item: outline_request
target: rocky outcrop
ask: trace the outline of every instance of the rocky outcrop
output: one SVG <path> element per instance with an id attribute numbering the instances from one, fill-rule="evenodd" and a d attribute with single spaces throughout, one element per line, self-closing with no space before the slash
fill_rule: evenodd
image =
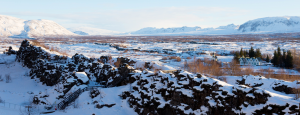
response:
<path id="1" fill-rule="evenodd" d="M 173 73 L 155 73 L 148 71 L 144 71 L 136 74 L 132 76 L 136 81 L 132 85 L 132 91 L 124 91 L 121 96 L 122 98 L 127 100 L 132 108 L 139 114 L 165 114 L 169 115 L 180 114 L 207 114 L 214 115 L 216 114 L 221 115 L 244 114 L 250 114 L 243 110 L 247 109 L 255 108 L 259 105 L 266 105 L 262 108 L 256 108 L 258 109 L 251 114 L 260 114 L 270 112 L 267 114 L 293 114 L 298 113 L 298 106 L 289 104 L 285 105 L 283 109 L 277 109 L 282 107 L 282 105 L 274 106 L 272 104 L 268 104 L 269 99 L 271 96 L 267 93 L 260 89 L 243 86 L 235 87 L 222 82 L 215 79 L 204 76 L 200 74 L 196 75 L 180 70 Z M 274 109 L 269 110 L 265 112 L 265 107 L 269 107 L 271 105 Z M 286 110 L 289 109 L 289 112 L 285 112 L 284 109 Z"/>

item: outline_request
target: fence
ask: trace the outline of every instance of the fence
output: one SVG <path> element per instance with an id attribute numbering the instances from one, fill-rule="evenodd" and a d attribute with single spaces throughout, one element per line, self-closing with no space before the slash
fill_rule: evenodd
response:
<path id="1" fill-rule="evenodd" d="M 30 106 L 21 105 L 8 102 L 5 102 L 5 100 L 2 100 L 0 103 L 0 109 L 10 110 L 13 111 L 17 111 L 21 113 L 27 113 L 29 111 L 31 113 L 40 113 L 40 107 L 38 106 L 34 106 L 28 105 Z"/>
<path id="2" fill-rule="evenodd" d="M 77 99 L 81 93 L 87 90 L 87 88 L 81 89 L 80 87 L 78 90 L 68 96 L 65 97 L 63 101 L 62 101 L 58 104 L 58 108 L 62 110 L 66 108 L 64 107 L 67 107 L 69 104 Z"/>

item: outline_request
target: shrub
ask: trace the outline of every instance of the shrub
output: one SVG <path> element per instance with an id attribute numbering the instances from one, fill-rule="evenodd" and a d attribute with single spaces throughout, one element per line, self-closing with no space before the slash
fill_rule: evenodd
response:
<path id="1" fill-rule="evenodd" d="M 181 60 L 180 56 L 179 58 L 178 56 L 176 59 L 177 62 L 180 62 Z"/>
<path id="2" fill-rule="evenodd" d="M 10 83 L 12 81 L 11 78 L 10 74 L 7 74 L 5 75 L 6 83 Z"/>
<path id="3" fill-rule="evenodd" d="M 0 98 L 0 103 L 4 103 L 4 100 L 1 99 L 1 96 Z"/>
<path id="4" fill-rule="evenodd" d="M 254 71 L 253 68 L 252 68 L 249 66 L 244 69 L 244 74 L 246 75 L 250 75 L 248 74 L 254 75 Z"/>
<path id="5" fill-rule="evenodd" d="M 39 104 L 40 101 L 38 97 L 34 96 L 36 97 L 33 97 L 32 102 L 34 104 Z"/>
<path id="6" fill-rule="evenodd" d="M 100 94 L 100 91 L 98 89 L 94 88 L 90 91 L 90 96 L 92 99 L 96 97 Z"/>
<path id="7" fill-rule="evenodd" d="M 3 81 L 2 76 L 1 74 L 0 77 L 0 81 Z"/>
<path id="8" fill-rule="evenodd" d="M 121 63 L 121 58 L 117 58 L 117 61 L 113 64 L 117 67 L 120 67 Z"/>
<path id="9" fill-rule="evenodd" d="M 177 61 L 178 62 L 182 61 L 181 60 L 181 58 L 180 57 L 172 56 L 171 55 L 170 59 L 173 59 Z"/>
<path id="10" fill-rule="evenodd" d="M 163 57 L 162 60 L 167 60 L 169 58 L 167 57 Z"/>
<path id="11" fill-rule="evenodd" d="M 191 72 L 198 73 L 203 73 L 210 74 L 215 76 L 219 76 L 223 75 L 223 70 L 222 72 L 221 64 L 215 61 L 207 59 L 202 60 L 200 59 L 194 59 L 194 61 L 190 62 L 189 63 L 185 62 L 185 66 L 184 64 L 186 70 Z"/>
<path id="12" fill-rule="evenodd" d="M 293 87 L 294 99 L 296 100 L 300 98 L 300 87 L 298 86 L 294 88 Z"/>

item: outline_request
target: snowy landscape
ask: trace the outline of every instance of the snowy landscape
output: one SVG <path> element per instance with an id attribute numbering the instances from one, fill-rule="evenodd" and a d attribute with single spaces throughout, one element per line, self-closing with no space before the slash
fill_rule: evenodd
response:
<path id="1" fill-rule="evenodd" d="M 54 21 L 41 19 L 37 20 L 25 20 L 0 14 L 0 115 L 36 115 L 40 114 L 59 115 L 94 115 L 111 114 L 116 115 L 155 114 L 165 114 L 169 115 L 180 114 L 191 114 L 195 115 L 206 114 L 214 115 L 243 114 L 249 115 L 272 114 L 300 114 L 300 17 L 295 16 L 271 17 L 252 19 L 240 25 L 231 24 L 215 28 L 189 27 L 185 26 L 181 27 L 164 28 L 148 27 L 133 32 L 121 32 L 90 27 L 83 27 L 65 28 Z M 256 56 L 251 56 L 251 50 Z M 242 65 L 243 60 L 248 61 Z"/>

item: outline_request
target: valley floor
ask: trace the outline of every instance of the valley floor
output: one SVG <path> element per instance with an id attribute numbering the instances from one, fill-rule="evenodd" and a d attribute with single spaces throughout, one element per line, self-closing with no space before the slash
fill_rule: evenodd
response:
<path id="1" fill-rule="evenodd" d="M 108 45 L 99 45 L 92 43 L 76 43 L 72 44 L 60 43 L 50 43 L 46 44 L 52 49 L 55 49 L 59 51 L 64 52 L 71 56 L 77 53 L 90 57 L 97 57 L 111 55 L 115 63 L 118 57 L 127 57 L 137 62 L 132 66 L 135 68 L 143 68 L 146 61 L 149 62 L 155 67 L 150 71 L 157 69 L 162 70 L 171 70 L 184 69 L 184 62 L 192 62 L 193 59 L 203 59 L 205 58 L 212 59 L 211 53 L 217 53 L 230 54 L 231 51 L 236 51 L 243 47 L 243 49 L 250 49 L 250 46 L 254 46 L 254 48 L 261 48 L 263 53 L 267 53 L 272 54 L 279 44 L 284 49 L 300 49 L 300 43 L 288 42 L 283 43 L 279 42 L 254 42 L 250 43 L 240 42 L 214 42 L 218 45 L 180 43 L 128 43 L 123 43 L 127 49 L 154 50 L 171 49 L 175 50 L 189 48 L 196 48 L 198 52 L 203 52 L 203 54 L 198 55 L 193 52 L 167 54 L 162 52 L 158 53 L 153 53 L 137 51 L 120 51 L 115 48 Z M 1 53 L 11 45 L 13 49 L 18 50 L 20 43 L 9 42 L 11 43 L 1 43 L 0 46 L 0 94 L 0 115 L 15 115 L 26 114 L 26 106 L 29 105 L 35 95 L 50 95 L 45 100 L 55 106 L 59 101 L 55 98 L 61 94 L 54 90 L 57 86 L 47 86 L 43 84 L 37 79 L 31 79 L 29 75 L 30 68 L 23 67 L 22 63 L 15 61 L 16 55 L 6 55 Z M 100 115 L 108 114 L 117 115 L 131 115 L 138 114 L 129 105 L 128 100 L 123 100 L 120 96 L 123 91 L 131 91 L 131 84 L 122 86 L 107 88 L 98 88 L 101 94 L 93 99 L 91 99 L 88 91 L 82 93 L 75 102 L 64 110 L 58 110 L 53 113 L 49 115 L 93 115 L 91 114 Z M 220 76 L 219 79 L 226 79 L 226 83 L 217 79 L 212 79 L 225 86 L 236 87 L 247 87 L 244 85 L 239 84 L 235 81 L 239 80 L 246 79 L 245 84 L 252 86 L 263 83 L 258 89 L 271 95 L 267 104 L 285 105 L 287 103 L 299 105 L 300 101 L 299 99 L 295 99 L 295 94 L 288 94 L 274 90 L 273 88 L 275 82 L 284 84 L 290 87 L 300 87 L 300 84 L 296 81 L 292 82 L 257 76 L 249 75 L 245 76 Z M 259 71 L 261 69 L 273 69 L 275 74 L 281 70 L 280 68 L 271 66 L 251 66 L 255 71 Z M 228 63 L 233 59 L 233 55 L 223 55 L 218 57 L 218 61 L 222 63 Z M 32 113 L 38 114 L 47 111 L 43 105 L 36 105 Z M 259 105 L 248 109 L 245 107 L 242 111 L 250 115 L 255 109 L 260 109 L 265 105 Z M 162 61 L 163 58 L 169 56 L 177 56 L 181 57 L 181 61 L 170 60 L 167 62 Z M 100 104 L 116 104 L 111 107 L 95 108 L 95 100 Z M 285 69 L 283 70 L 291 75 L 300 76 L 300 73 L 295 70 Z M 186 95 L 190 95 L 189 90 L 181 89 Z M 7 83 L 6 76 L 10 76 L 11 80 Z M 59 53 L 52 50 L 51 53 L 54 54 Z"/>

